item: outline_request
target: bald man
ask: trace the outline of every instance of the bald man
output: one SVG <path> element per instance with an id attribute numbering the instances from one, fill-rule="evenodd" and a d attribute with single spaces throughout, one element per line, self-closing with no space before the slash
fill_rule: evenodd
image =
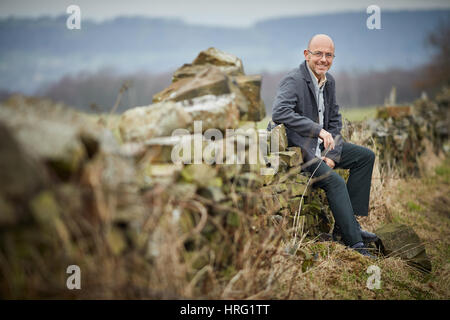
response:
<path id="1" fill-rule="evenodd" d="M 297 68 L 288 73 L 280 82 L 273 108 L 272 115 L 273 123 L 285 125 L 289 146 L 297 146 L 301 148 L 304 162 L 308 165 L 303 170 L 310 172 L 316 178 L 313 186 L 325 190 L 330 208 L 335 219 L 335 226 L 333 232 L 333 239 L 341 238 L 344 244 L 366 256 L 374 258 L 366 249 L 368 242 L 377 241 L 377 236 L 362 229 L 354 216 L 368 216 L 371 179 L 375 155 L 370 149 L 343 141 L 340 133 L 342 126 L 341 115 L 336 101 L 335 86 L 335 80 L 328 72 L 334 60 L 335 47 L 331 38 L 323 34 L 319 34 L 312 37 L 308 44 L 308 48 L 304 50 L 305 61 Z M 335 168 L 351 169 L 347 182 L 333 170 Z"/>

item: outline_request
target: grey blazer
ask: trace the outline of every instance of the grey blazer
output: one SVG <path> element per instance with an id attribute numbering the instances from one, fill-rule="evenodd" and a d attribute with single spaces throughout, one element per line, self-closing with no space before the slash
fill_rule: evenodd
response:
<path id="1" fill-rule="evenodd" d="M 305 162 L 315 158 L 315 152 L 317 145 L 317 139 L 322 128 L 319 123 L 317 102 L 314 93 L 314 85 L 306 65 L 306 60 L 299 67 L 289 72 L 280 82 L 275 100 L 273 105 L 272 116 L 273 123 L 285 125 L 289 146 L 297 146 L 301 148 L 303 156 Z M 337 163 L 340 161 L 343 141 L 341 136 L 342 122 L 341 115 L 339 111 L 339 107 L 336 103 L 335 86 L 335 79 L 328 73 L 326 74 L 327 80 L 324 90 L 324 106 L 325 104 L 323 129 L 331 133 L 335 140 L 335 148 L 327 153 L 327 157 L 333 160 Z M 321 147 L 323 152 L 323 143 Z"/>

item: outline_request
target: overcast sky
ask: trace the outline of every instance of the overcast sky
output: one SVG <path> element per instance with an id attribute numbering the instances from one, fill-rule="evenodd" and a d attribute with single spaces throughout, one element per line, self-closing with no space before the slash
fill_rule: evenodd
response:
<path id="1" fill-rule="evenodd" d="M 81 9 L 81 18 L 93 19 L 99 21 L 125 15 L 138 15 L 150 17 L 172 17 L 180 18 L 187 22 L 196 24 L 230 26 L 248 26 L 259 20 L 273 17 L 306 15 L 350 11 L 365 11 L 368 6 L 374 4 L 379 6 L 382 10 L 391 10 L 410 9 L 408 10 L 450 8 L 450 0 L 432 0 L 428 1 L 418 0 L 328 0 L 317 1 L 311 0 L 306 1 L 300 0 L 130 0 L 126 1 L 110 0 L 0 0 L 0 17 L 17 16 L 28 16 L 57 15 L 66 14 L 66 9 L 70 4 L 77 4 Z"/>

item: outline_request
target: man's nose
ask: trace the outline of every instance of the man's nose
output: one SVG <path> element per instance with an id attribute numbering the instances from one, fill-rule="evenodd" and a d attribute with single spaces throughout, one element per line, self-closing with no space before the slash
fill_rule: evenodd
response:
<path id="1" fill-rule="evenodd" d="M 325 56 L 325 53 L 323 53 L 320 60 L 322 62 L 327 62 L 327 60 Z"/>

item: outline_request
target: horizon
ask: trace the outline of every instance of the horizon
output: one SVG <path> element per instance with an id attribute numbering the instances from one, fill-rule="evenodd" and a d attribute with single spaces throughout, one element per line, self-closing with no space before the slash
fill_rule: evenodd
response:
<path id="1" fill-rule="evenodd" d="M 161 16 L 152 16 L 139 14 L 127 15 L 119 15 L 112 17 L 103 19 L 87 18 L 83 18 L 83 22 L 87 22 L 99 24 L 111 22 L 120 19 L 144 19 L 155 20 L 178 21 L 190 26 L 209 27 L 240 29 L 250 28 L 260 23 L 285 19 L 292 19 L 306 17 L 310 18 L 316 16 L 335 15 L 356 14 L 361 12 L 357 10 L 349 10 L 347 11 L 331 12 L 305 14 L 274 16 L 269 17 L 256 21 L 250 25 L 237 26 L 231 25 L 212 25 L 200 23 L 189 22 L 181 17 Z M 51 15 L 47 14 L 36 16 L 20 16 L 16 15 L 4 16 L 0 16 L 0 21 L 5 21 L 10 19 L 17 20 L 29 20 L 52 19 L 67 19 L 68 14 L 64 13 L 61 13 L 56 15 Z M 443 11 L 450 11 L 450 7 L 448 8 L 440 8 L 408 9 L 394 9 L 384 10 L 383 13 L 387 13 L 410 12 L 415 13 L 420 12 Z"/>

